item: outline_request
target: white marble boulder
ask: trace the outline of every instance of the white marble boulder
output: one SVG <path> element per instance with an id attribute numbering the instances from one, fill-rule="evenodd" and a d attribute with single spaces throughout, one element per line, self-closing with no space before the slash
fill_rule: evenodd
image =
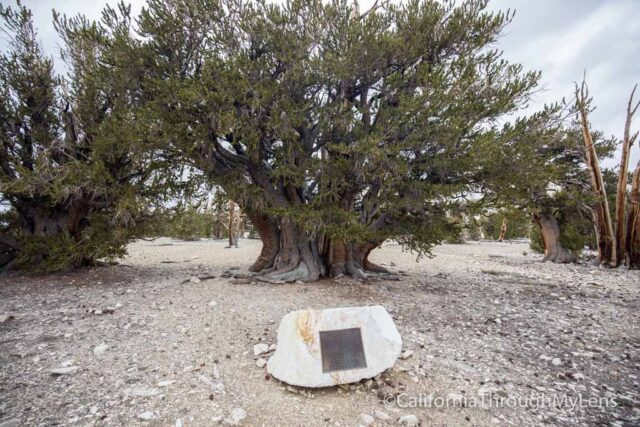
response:
<path id="1" fill-rule="evenodd" d="M 371 378 L 393 366 L 401 352 L 402 342 L 400 335 L 391 317 L 383 306 L 371 306 L 367 307 L 349 307 L 320 310 L 304 310 L 288 313 L 282 320 L 277 333 L 277 348 L 275 354 L 268 360 L 267 371 L 276 378 L 291 385 L 306 387 L 324 387 L 356 382 L 366 378 Z M 334 370 L 326 365 L 326 360 L 330 352 L 325 346 L 325 366 L 323 367 L 320 332 L 344 330 L 358 328 L 362 339 L 362 349 L 364 353 L 364 364 L 361 358 L 357 368 L 339 369 Z M 348 337 L 349 345 L 360 340 Z M 323 339 L 327 345 L 327 334 L 323 334 Z"/>

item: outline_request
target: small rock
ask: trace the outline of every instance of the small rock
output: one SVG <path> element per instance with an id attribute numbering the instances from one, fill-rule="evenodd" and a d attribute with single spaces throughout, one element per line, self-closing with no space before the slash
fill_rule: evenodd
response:
<path id="1" fill-rule="evenodd" d="M 584 374 L 578 372 L 576 373 L 567 373 L 566 376 L 571 379 L 577 381 L 581 381 L 585 379 L 585 378 Z"/>
<path id="2" fill-rule="evenodd" d="M 555 366 L 560 366 L 562 363 L 561 359 L 557 358 L 553 358 L 551 361 L 551 364 Z"/>
<path id="3" fill-rule="evenodd" d="M 211 300 L 208 304 L 209 307 L 213 307 L 217 306 L 217 302 L 213 300 Z"/>
<path id="4" fill-rule="evenodd" d="M 269 351 L 269 347 L 267 344 L 263 343 L 259 343 L 259 344 L 254 345 L 253 349 L 254 355 L 255 356 L 265 353 Z"/>
<path id="5" fill-rule="evenodd" d="M 182 419 L 177 419 L 175 423 L 175 427 L 183 427 L 183 424 Z"/>
<path id="6" fill-rule="evenodd" d="M 151 397 L 160 394 L 160 390 L 156 389 L 155 389 L 136 388 L 138 389 L 131 389 L 126 392 L 129 396 L 138 397 Z"/>
<path id="7" fill-rule="evenodd" d="M 52 375 L 59 376 L 72 374 L 79 370 L 79 367 L 75 366 L 67 366 L 69 367 L 64 367 L 53 369 L 51 372 Z"/>
<path id="8" fill-rule="evenodd" d="M 201 283 L 201 282 L 200 278 L 196 276 L 192 276 L 189 281 L 192 283 L 196 284 Z"/>
<path id="9" fill-rule="evenodd" d="M 363 413 L 363 414 L 360 415 L 360 419 L 363 426 L 369 426 L 373 424 L 374 423 L 374 419 L 371 415 Z"/>
<path id="10" fill-rule="evenodd" d="M 12 315 L 0 315 L 0 323 L 4 323 L 10 321 L 10 320 L 14 320 L 16 318 Z"/>
<path id="11" fill-rule="evenodd" d="M 391 420 L 391 416 L 381 411 L 375 411 L 374 414 L 376 418 L 383 421 L 387 421 Z"/>
<path id="12" fill-rule="evenodd" d="M 401 425 L 409 427 L 416 427 L 420 425 L 419 419 L 414 415 L 412 413 L 411 415 L 407 415 L 400 417 L 398 421 L 400 425 Z"/>
<path id="13" fill-rule="evenodd" d="M 166 387 L 171 385 L 177 381 L 174 380 L 166 380 L 158 382 L 158 387 Z"/>
<path id="14" fill-rule="evenodd" d="M 405 351 L 398 357 L 402 360 L 406 360 L 413 356 L 414 352 L 410 350 L 407 350 Z"/>
<path id="15" fill-rule="evenodd" d="M 246 418 L 247 414 L 245 410 L 241 408 L 235 408 L 231 410 L 231 412 L 229 418 L 227 418 L 226 423 L 230 425 L 240 425 L 242 421 Z"/>
<path id="16" fill-rule="evenodd" d="M 624 407 L 633 408 L 633 407 L 638 405 L 633 398 L 633 397 L 625 395 L 619 395 L 614 399 L 618 404 L 619 406 Z"/>
<path id="17" fill-rule="evenodd" d="M 268 361 L 262 358 L 259 358 L 256 362 L 256 366 L 259 368 L 264 368 L 266 366 L 267 362 Z"/>
<path id="18" fill-rule="evenodd" d="M 101 343 L 94 348 L 93 351 L 94 354 L 97 355 L 104 353 L 109 347 L 106 343 Z"/>
<path id="19" fill-rule="evenodd" d="M 155 417 L 152 411 L 146 411 L 138 415 L 138 419 L 145 421 L 149 421 L 154 419 Z"/>
<path id="20" fill-rule="evenodd" d="M 269 347 L 269 351 L 275 351 L 277 349 L 277 345 L 274 343 L 275 344 L 271 344 Z"/>

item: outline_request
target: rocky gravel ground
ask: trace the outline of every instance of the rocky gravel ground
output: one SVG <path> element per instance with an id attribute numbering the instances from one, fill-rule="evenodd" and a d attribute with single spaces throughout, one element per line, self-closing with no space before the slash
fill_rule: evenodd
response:
<path id="1" fill-rule="evenodd" d="M 260 248 L 260 242 L 242 240 L 240 249 L 225 249 L 222 241 L 183 242 L 160 239 L 133 243 L 123 264 L 43 277 L 7 276 L 0 279 L 0 426 L 130 426 L 292 425 L 303 426 L 409 425 L 437 426 L 640 425 L 640 272 L 610 271 L 587 265 L 553 265 L 540 262 L 541 256 L 531 254 L 526 242 L 477 242 L 436 247 L 434 258 L 421 260 L 390 243 L 374 253 L 372 259 L 399 273 L 400 280 L 327 280 L 311 284 L 234 283 L 233 276 L 243 275 Z M 404 341 L 404 353 L 394 369 L 372 380 L 349 386 L 314 390 L 289 387 L 270 377 L 262 365 L 273 351 L 278 323 L 287 312 L 298 309 L 383 304 L 393 316 Z"/>

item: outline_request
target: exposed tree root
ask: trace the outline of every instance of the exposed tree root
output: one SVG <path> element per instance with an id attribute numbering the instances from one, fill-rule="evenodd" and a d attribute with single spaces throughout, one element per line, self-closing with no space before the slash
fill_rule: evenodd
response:
<path id="1" fill-rule="evenodd" d="M 544 256 L 543 261 L 544 262 L 548 261 L 556 263 L 574 263 L 578 260 L 576 254 L 562 247 L 558 247 L 548 253 Z"/>

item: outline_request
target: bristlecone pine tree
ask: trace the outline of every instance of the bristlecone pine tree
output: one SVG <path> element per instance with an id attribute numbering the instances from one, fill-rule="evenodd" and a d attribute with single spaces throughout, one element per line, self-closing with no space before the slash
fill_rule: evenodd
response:
<path id="1" fill-rule="evenodd" d="M 559 105 L 545 107 L 541 112 L 506 125 L 500 135 L 487 141 L 483 150 L 486 160 L 483 166 L 485 173 L 482 182 L 483 204 L 497 209 L 521 210 L 529 215 L 540 234 L 544 248 L 544 260 L 559 263 L 576 262 L 578 254 L 590 238 L 592 197 L 589 188 L 589 178 L 581 135 L 575 125 L 567 122 L 567 112 Z M 606 139 L 599 133 L 594 133 L 594 146 L 600 157 L 609 157 L 615 148 L 612 140 Z"/>
<path id="2" fill-rule="evenodd" d="M 457 199 L 477 188 L 483 158 L 482 145 L 501 131 L 494 129 L 495 119 L 524 106 L 540 74 L 523 72 L 521 65 L 507 63 L 492 47 L 511 17 L 486 11 L 486 0 L 469 0 L 456 5 L 434 1 L 411 1 L 398 5 L 376 6 L 362 13 L 348 1 L 292 0 L 277 5 L 261 1 L 201 0 L 150 0 L 139 20 L 147 93 L 163 132 L 163 138 L 242 207 L 263 241 L 262 253 L 251 269 L 265 274 L 267 280 L 310 281 L 325 276 L 349 275 L 356 277 L 386 270 L 370 262 L 369 253 L 389 237 L 422 254 L 455 231 L 445 213 L 455 211 Z"/>
<path id="3" fill-rule="evenodd" d="M 632 185 L 629 200 L 630 205 L 626 225 L 626 236 L 625 240 L 628 257 L 628 264 L 629 268 L 640 269 L 640 160 L 634 171 L 632 179 Z"/>
<path id="4" fill-rule="evenodd" d="M 26 267 L 38 271 L 60 270 L 94 263 L 102 257 L 110 258 L 123 254 L 125 245 L 133 235 L 134 226 L 142 226 L 151 199 L 158 193 L 150 181 L 155 169 L 151 161 L 153 150 L 141 142 L 148 130 L 140 127 L 141 123 L 132 110 L 139 93 L 139 81 L 130 69 L 110 66 L 116 61 L 137 61 L 136 56 L 124 57 L 128 51 L 119 49 L 117 44 L 130 45 L 128 22 L 119 18 L 115 10 L 107 9 L 104 16 L 106 28 L 82 19 L 57 19 L 56 23 L 64 45 L 62 53 L 70 74 L 65 78 L 55 76 L 52 60 L 44 55 L 39 46 L 30 11 L 19 4 L 16 8 L 0 6 L 0 22 L 9 41 L 7 49 L 0 57 L 0 200 L 3 209 L 0 236 L 0 267 L 6 269 L 12 266 Z M 102 43 L 107 36 L 112 41 L 109 46 Z"/>
<path id="5" fill-rule="evenodd" d="M 593 208 L 593 218 L 598 237 L 598 259 L 600 264 L 611 267 L 617 267 L 623 264 L 634 269 L 640 268 L 638 260 L 638 252 L 640 248 L 640 237 L 638 233 L 640 226 L 637 205 L 638 201 L 637 196 L 638 167 L 632 178 L 632 190 L 629 200 L 631 208 L 626 216 L 627 190 L 629 182 L 628 174 L 630 150 L 638 136 L 638 132 L 631 134 L 631 128 L 633 117 L 640 106 L 640 101 L 634 104 L 634 97 L 637 85 L 633 89 L 629 98 L 627 106 L 615 203 L 615 232 L 611 216 L 607 195 L 597 155 L 594 148 L 593 139 L 588 117 L 591 100 L 589 97 L 587 84 L 584 80 L 579 87 L 576 83 L 576 107 L 579 115 L 588 165 L 591 176 L 591 188 L 596 198 Z"/>

